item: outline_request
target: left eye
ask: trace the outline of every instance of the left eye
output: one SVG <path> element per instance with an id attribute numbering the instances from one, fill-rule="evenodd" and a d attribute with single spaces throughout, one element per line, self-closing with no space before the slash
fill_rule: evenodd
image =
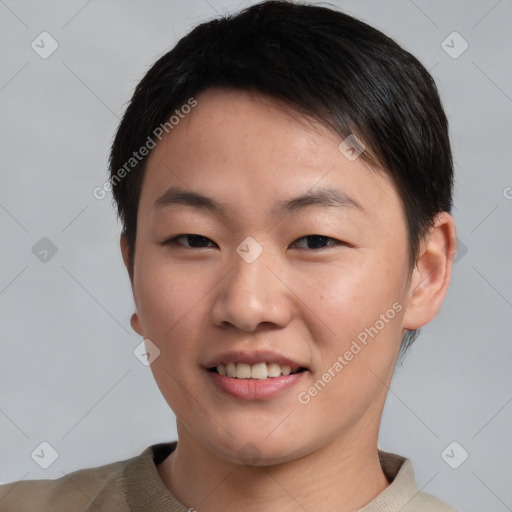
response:
<path id="1" fill-rule="evenodd" d="M 314 247 L 304 247 L 310 249 L 320 249 L 324 248 L 329 241 L 334 242 L 331 246 L 343 244 L 344 243 L 340 241 L 331 237 L 320 235 L 307 235 L 296 240 L 298 241 L 305 240 L 307 245 L 311 245 Z"/>

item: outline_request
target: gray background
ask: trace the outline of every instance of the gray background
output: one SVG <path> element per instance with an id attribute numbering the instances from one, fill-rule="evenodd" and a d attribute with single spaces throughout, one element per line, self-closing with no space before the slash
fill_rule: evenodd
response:
<path id="1" fill-rule="evenodd" d="M 1 160 L 0 219 L 2 238 L 0 257 L 0 482 L 58 477 L 80 468 L 96 466 L 137 455 L 149 444 L 176 439 L 175 421 L 150 372 L 132 353 L 142 340 L 129 327 L 134 303 L 118 245 L 119 228 L 109 195 L 100 202 L 91 193 L 107 179 L 107 157 L 113 134 L 134 86 L 153 62 L 199 22 L 253 3 L 223 0 L 129 1 L 0 1 L 0 66 Z M 456 1 L 358 1 L 332 1 L 334 5 L 380 28 L 419 58 L 435 77 L 450 123 L 456 171 L 455 217 L 462 248 L 455 263 L 452 284 L 441 313 L 423 331 L 394 377 L 382 421 L 380 448 L 408 456 L 413 462 L 419 487 L 464 511 L 512 511 L 511 427 L 512 407 L 510 322 L 512 309 L 512 195 L 511 150 L 512 75 L 510 64 L 512 2 L 508 0 Z M 41 469 L 30 454 L 45 440 L 59 453 L 49 469 Z M 43 30 L 49 32 L 60 46 L 44 60 L 30 46 Z M 467 50 L 455 60 L 440 45 L 455 30 L 470 44 Z M 58 251 L 44 263 L 31 250 L 42 237 L 50 238 Z M 452 465 L 461 461 L 465 449 L 470 457 L 455 470 L 440 455 L 452 441 L 459 443 L 449 454 Z M 453 52 L 461 49 L 461 40 L 448 40 Z"/>

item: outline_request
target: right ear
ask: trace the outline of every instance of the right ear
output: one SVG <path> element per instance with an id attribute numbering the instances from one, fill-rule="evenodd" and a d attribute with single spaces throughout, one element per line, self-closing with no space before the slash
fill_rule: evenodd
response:
<path id="1" fill-rule="evenodd" d="M 135 311 L 131 317 L 131 325 L 134 331 L 140 335 L 144 337 L 143 331 L 139 317 L 138 311 L 137 300 L 134 288 L 133 270 L 130 263 L 129 252 L 129 245 L 127 239 L 122 233 L 120 239 L 120 244 L 123 261 L 126 268 L 128 272 L 131 284 L 132 292 L 134 298 L 135 306 Z"/>
<path id="2" fill-rule="evenodd" d="M 129 259 L 129 245 L 127 240 L 124 234 L 121 234 L 120 239 L 120 245 L 122 256 L 123 261 L 126 268 L 128 272 L 131 284 L 133 290 L 133 274 Z"/>

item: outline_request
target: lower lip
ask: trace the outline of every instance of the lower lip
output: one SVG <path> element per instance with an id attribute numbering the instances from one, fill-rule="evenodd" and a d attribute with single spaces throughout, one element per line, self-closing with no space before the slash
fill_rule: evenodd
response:
<path id="1" fill-rule="evenodd" d="M 231 378 L 224 376 L 212 371 L 207 370 L 207 374 L 218 389 L 236 398 L 247 400 L 262 400 L 272 398 L 298 384 L 307 372 L 306 370 L 292 375 L 263 379 L 245 379 Z"/>

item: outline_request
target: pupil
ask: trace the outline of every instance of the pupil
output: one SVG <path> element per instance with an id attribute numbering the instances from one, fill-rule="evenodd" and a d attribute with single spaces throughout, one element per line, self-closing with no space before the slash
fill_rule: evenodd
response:
<path id="1" fill-rule="evenodd" d="M 200 235 L 189 235 L 189 244 L 194 247 L 198 246 L 193 244 L 195 240 L 197 242 L 199 239 L 199 243 L 202 241 L 206 240 L 205 237 L 204 237 Z"/>
<path id="2" fill-rule="evenodd" d="M 321 248 L 326 242 L 327 241 L 327 237 L 319 235 L 308 236 L 308 242 L 312 240 L 310 239 L 316 240 L 317 243 L 313 243 L 314 248 Z M 308 246 L 312 245 L 308 243 Z"/>

